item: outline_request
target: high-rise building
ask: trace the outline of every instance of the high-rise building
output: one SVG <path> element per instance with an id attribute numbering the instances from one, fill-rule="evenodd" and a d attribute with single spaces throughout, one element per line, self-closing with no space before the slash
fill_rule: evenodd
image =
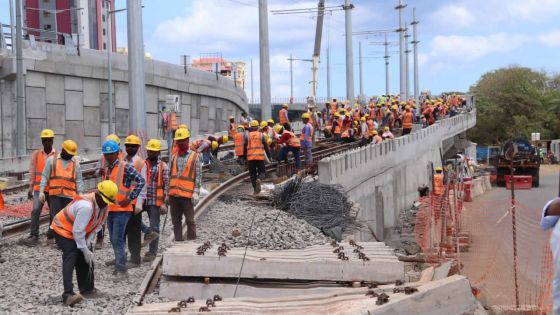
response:
<path id="1" fill-rule="evenodd" d="M 245 63 L 241 61 L 236 61 L 234 62 L 223 59 L 221 53 L 203 53 L 199 59 L 193 59 L 192 64 L 192 68 L 205 71 L 212 72 L 217 72 L 223 76 L 235 80 L 236 86 L 243 88 L 245 87 Z"/>
<path id="2" fill-rule="evenodd" d="M 36 41 L 64 44 L 64 34 L 69 34 L 72 38 L 75 44 L 83 48 L 106 50 L 106 43 L 108 32 L 109 20 L 111 24 L 112 38 L 112 51 L 116 51 L 116 37 L 114 15 L 108 15 L 109 11 L 114 10 L 114 0 L 24 0 L 26 34 L 34 36 Z"/>

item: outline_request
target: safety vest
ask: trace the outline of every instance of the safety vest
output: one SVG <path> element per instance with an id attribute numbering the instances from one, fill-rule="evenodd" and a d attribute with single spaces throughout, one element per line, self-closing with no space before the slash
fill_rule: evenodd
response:
<path id="1" fill-rule="evenodd" d="M 177 165 L 178 155 L 173 155 L 171 163 L 171 168 L 169 190 L 169 196 L 188 198 L 192 198 L 194 191 L 195 186 L 196 170 L 196 163 L 198 159 L 198 154 L 192 150 L 181 173 L 179 174 Z"/>
<path id="2" fill-rule="evenodd" d="M 406 129 L 411 129 L 413 126 L 413 114 L 410 112 L 405 112 L 403 116 L 403 128 Z"/>
<path id="3" fill-rule="evenodd" d="M 236 128 L 237 130 L 235 123 L 230 123 L 229 128 L 229 135 L 230 137 L 234 137 L 237 133 Z"/>
<path id="4" fill-rule="evenodd" d="M 158 161 L 156 179 L 156 206 L 161 206 L 164 202 L 164 189 L 163 174 L 163 170 L 166 164 L 162 161 Z M 153 174 L 151 174 L 151 166 L 150 161 L 146 158 L 145 162 L 147 170 L 146 181 L 146 185 L 151 184 Z"/>
<path id="5" fill-rule="evenodd" d="M 42 154 L 41 150 L 35 150 L 32 157 L 32 162 L 34 166 L 34 173 L 29 176 L 34 176 L 33 187 L 33 191 L 39 191 L 40 187 L 40 184 L 42 176 L 43 168 L 44 170 L 46 160 L 45 159 L 44 154 Z M 53 148 L 47 156 L 47 158 L 55 155 L 56 153 Z M 49 192 L 48 182 L 44 189 L 45 193 Z"/>
<path id="6" fill-rule="evenodd" d="M 105 172 L 104 180 L 111 180 L 117 185 L 118 189 L 118 193 L 115 199 L 116 203 L 108 206 L 109 212 L 118 212 L 133 211 L 132 203 L 124 207 L 120 206 L 119 204 L 127 199 L 131 191 L 131 187 L 124 187 L 124 178 L 126 163 L 119 161 L 117 166 L 112 169 Z"/>
<path id="7" fill-rule="evenodd" d="M 443 178 L 443 174 L 434 174 L 434 186 L 433 191 L 434 195 L 440 196 L 444 194 L 444 187 Z"/>
<path id="8" fill-rule="evenodd" d="M 334 129 L 334 134 L 341 134 L 341 124 L 340 119 L 335 119 L 334 123 L 333 121 Z M 334 125 L 335 124 L 337 125 Z"/>
<path id="9" fill-rule="evenodd" d="M 371 130 L 368 125 L 367 122 L 362 123 L 362 126 L 360 126 L 360 136 L 361 134 L 364 138 L 369 139 L 370 137 L 371 131 L 369 130 Z M 366 128 L 365 132 L 363 134 L 361 133 L 362 129 L 361 127 L 365 124 Z"/>
<path id="10" fill-rule="evenodd" d="M 63 166 L 63 159 L 59 157 L 52 157 L 52 164 L 51 171 L 49 179 L 49 194 L 52 196 L 58 196 L 62 195 L 66 196 L 73 197 L 77 195 L 76 181 L 77 175 L 76 165 L 77 161 L 72 158 L 66 167 Z"/>
<path id="11" fill-rule="evenodd" d="M 77 201 L 84 200 L 91 204 L 93 211 L 88 224 L 85 229 L 85 239 L 87 240 L 100 227 L 105 223 L 107 216 L 107 212 L 106 208 L 102 209 L 98 209 L 95 199 L 95 193 L 91 193 L 84 195 L 78 195 L 74 197 L 72 201 L 55 216 L 51 224 L 51 228 L 54 232 L 63 237 L 74 240 L 73 231 L 73 225 L 75 221 L 75 217 L 71 213 L 70 209 Z"/>
<path id="12" fill-rule="evenodd" d="M 287 131 L 286 130 L 282 133 L 288 133 L 290 136 L 286 143 L 288 146 L 297 148 L 301 147 L 300 139 L 296 137 L 296 136 L 293 132 Z"/>
<path id="13" fill-rule="evenodd" d="M 289 123 L 289 120 L 287 118 L 287 109 L 283 108 L 279 110 L 279 121 L 282 125 L 286 123 Z"/>
<path id="14" fill-rule="evenodd" d="M 375 128 L 373 120 L 370 119 L 366 121 L 368 128 L 369 132 L 371 133 Z"/>
<path id="15" fill-rule="evenodd" d="M 235 134 L 233 138 L 234 140 L 234 146 L 235 156 L 239 157 L 244 155 L 244 142 L 245 134 L 244 132 L 240 132 L 240 133 Z"/>
<path id="16" fill-rule="evenodd" d="M 309 139 L 306 140 L 308 141 L 312 141 L 314 130 L 314 129 L 311 123 L 309 123 L 305 124 L 309 127 L 310 131 Z M 305 136 L 303 130 L 302 131 L 300 135 L 300 140 L 302 141 L 306 141 Z"/>
<path id="17" fill-rule="evenodd" d="M 265 160 L 265 152 L 263 144 L 263 134 L 258 131 L 251 131 L 249 133 L 247 147 L 247 161 L 256 160 Z"/>
<path id="18" fill-rule="evenodd" d="M 334 114 L 337 110 L 337 104 L 338 103 L 334 102 L 330 104 L 330 114 L 333 115 L 334 115 Z"/>
<path id="19" fill-rule="evenodd" d="M 168 114 L 167 131 L 171 131 L 179 129 L 178 128 L 176 118 L 176 114 L 175 112 L 171 112 L 171 114 Z"/>
<path id="20" fill-rule="evenodd" d="M 353 113 L 353 120 L 359 120 L 360 118 L 360 111 L 359 109 L 355 109 Z"/>

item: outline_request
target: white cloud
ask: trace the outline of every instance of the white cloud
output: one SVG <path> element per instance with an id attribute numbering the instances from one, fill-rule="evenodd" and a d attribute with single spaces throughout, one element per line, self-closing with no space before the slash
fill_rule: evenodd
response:
<path id="1" fill-rule="evenodd" d="M 543 44 L 548 46 L 555 47 L 559 47 L 560 45 L 560 30 L 557 30 L 545 33 L 538 36 L 538 41 Z"/>
<path id="2" fill-rule="evenodd" d="M 548 20 L 554 17 L 560 16 L 560 1 L 556 0 L 515 0 L 513 1 L 503 1 L 506 8 L 511 14 L 514 18 L 518 18 L 527 21 L 539 21 Z"/>
<path id="3" fill-rule="evenodd" d="M 469 10 L 463 6 L 459 5 L 445 5 L 433 13 L 432 17 L 434 21 L 438 24 L 449 26 L 455 26 L 466 27 L 470 26 L 474 23 L 475 19 L 473 15 Z"/>

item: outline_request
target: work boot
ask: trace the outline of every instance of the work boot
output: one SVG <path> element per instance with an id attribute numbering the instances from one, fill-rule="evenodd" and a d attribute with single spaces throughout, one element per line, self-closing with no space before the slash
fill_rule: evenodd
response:
<path id="1" fill-rule="evenodd" d="M 94 288 L 94 289 L 88 292 L 80 292 L 84 298 L 89 299 L 94 299 L 107 297 L 107 294 L 101 291 L 96 288 Z"/>
<path id="2" fill-rule="evenodd" d="M 254 188 L 254 195 L 258 195 L 261 191 L 261 181 L 262 180 L 258 179 L 256 180 L 256 184 Z"/>
<path id="3" fill-rule="evenodd" d="M 103 238 L 99 238 L 96 240 L 95 249 L 98 250 L 99 250 L 103 248 Z"/>
<path id="4" fill-rule="evenodd" d="M 113 272 L 114 280 L 117 281 L 122 281 L 128 279 L 128 272 L 126 271 L 120 271 L 116 270 Z"/>
<path id="5" fill-rule="evenodd" d="M 29 235 L 26 239 L 22 239 L 21 242 L 22 245 L 25 245 L 30 247 L 35 246 L 39 244 L 39 237 L 36 235 Z"/>
<path id="6" fill-rule="evenodd" d="M 115 260 L 113 259 L 114 260 L 109 260 L 105 262 L 105 266 L 114 266 L 115 264 Z"/>
<path id="7" fill-rule="evenodd" d="M 141 265 L 140 261 L 128 261 L 126 264 L 127 268 L 130 269 L 141 267 L 139 266 Z"/>
<path id="8" fill-rule="evenodd" d="M 146 262 L 151 262 L 155 259 L 156 255 L 152 253 L 148 252 L 146 252 L 143 258 L 143 261 Z"/>
<path id="9" fill-rule="evenodd" d="M 152 232 L 145 234 L 143 244 L 142 242 L 142 247 L 144 247 L 150 244 L 150 242 L 158 238 L 159 238 L 159 233 L 158 233 L 154 231 L 150 231 Z"/>
<path id="10" fill-rule="evenodd" d="M 72 307 L 73 306 L 78 303 L 80 303 L 83 299 L 82 295 L 78 294 L 73 294 L 65 297 L 63 295 L 63 301 L 64 305 Z"/>

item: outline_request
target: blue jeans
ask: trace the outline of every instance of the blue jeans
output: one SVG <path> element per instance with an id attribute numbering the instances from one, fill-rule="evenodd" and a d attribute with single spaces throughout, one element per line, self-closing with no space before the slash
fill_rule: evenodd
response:
<path id="1" fill-rule="evenodd" d="M 208 152 L 203 152 L 202 155 L 202 160 L 204 165 L 209 164 L 211 160 L 210 154 L 209 150 Z"/>
<path id="2" fill-rule="evenodd" d="M 126 227 L 132 212 L 124 211 L 122 212 L 109 212 L 107 220 L 107 224 L 109 231 L 111 241 L 114 252 L 115 258 L 115 270 L 120 271 L 127 271 L 126 265 L 125 238 Z"/>
<path id="3" fill-rule="evenodd" d="M 147 234 L 153 231 L 159 233 L 160 229 L 160 218 L 159 207 L 155 205 L 144 206 L 144 211 L 148 214 L 149 222 L 149 226 L 146 226 L 143 222 L 141 225 L 141 229 L 143 233 Z M 149 247 L 149 252 L 154 255 L 157 254 L 159 242 L 159 238 L 158 238 L 150 242 Z"/>
<path id="4" fill-rule="evenodd" d="M 299 169 L 301 168 L 300 149 L 299 147 L 293 147 L 286 145 L 280 149 L 278 160 L 280 161 L 284 161 L 288 164 L 288 152 L 292 152 L 293 155 L 295 160 L 296 168 Z"/>

